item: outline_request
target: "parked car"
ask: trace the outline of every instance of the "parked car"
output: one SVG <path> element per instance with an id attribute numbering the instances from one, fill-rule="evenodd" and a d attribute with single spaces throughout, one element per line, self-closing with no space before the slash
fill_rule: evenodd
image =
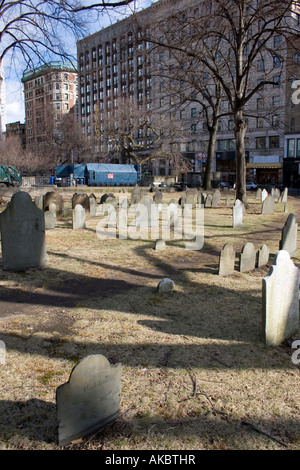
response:
<path id="1" fill-rule="evenodd" d="M 258 186 L 255 183 L 251 182 L 246 182 L 246 190 L 254 191 L 257 190 Z"/>
<path id="2" fill-rule="evenodd" d="M 231 184 L 228 182 L 220 182 L 219 187 L 221 187 L 219 188 L 223 190 L 225 189 L 229 189 L 231 188 Z"/>

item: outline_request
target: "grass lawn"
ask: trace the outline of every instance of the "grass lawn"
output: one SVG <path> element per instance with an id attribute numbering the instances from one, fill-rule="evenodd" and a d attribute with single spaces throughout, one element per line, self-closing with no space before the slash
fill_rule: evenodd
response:
<path id="1" fill-rule="evenodd" d="M 55 229 L 46 231 L 47 267 L 19 273 L 5 272 L 0 265 L 0 338 L 6 345 L 6 361 L 0 368 L 0 450 L 33 449 L 59 449 L 57 442 L 56 387 L 68 381 L 73 366 L 89 354 L 103 354 L 112 363 L 122 363 L 120 418 L 96 434 L 71 445 L 67 449 L 142 450 L 298 450 L 300 446 L 300 424 L 299 367 L 292 362 L 292 349 L 286 343 L 276 348 L 266 348 L 261 339 L 262 300 L 261 295 L 262 282 L 279 247 L 282 228 L 288 215 L 281 203 L 276 204 L 274 215 L 261 215 L 261 203 L 249 192 L 249 204 L 242 228 L 232 229 L 232 208 L 225 205 L 225 198 L 229 193 L 234 201 L 234 193 L 224 191 L 219 207 L 205 209 L 204 247 L 199 251 L 185 250 L 185 240 L 167 240 L 165 251 L 154 251 L 154 240 L 113 239 L 101 240 L 95 234 L 100 216 L 88 218 L 85 230 L 72 230 L 71 221 L 68 217 L 58 221 Z M 270 248 L 270 265 L 247 273 L 236 272 L 227 278 L 218 276 L 219 253 L 225 243 L 232 243 L 237 255 L 248 240 L 258 249 L 264 243 Z M 175 283 L 174 292 L 160 296 L 155 289 L 163 277 L 170 277 Z M 300 200 L 289 196 L 288 210 L 298 219 Z M 164 201 L 180 197 L 180 193 L 164 193 Z M 64 191 L 65 206 L 70 207 L 71 191 Z M 101 189 L 88 188 L 87 193 L 94 192 L 99 204 Z M 292 260 L 299 268 L 300 252 L 299 248 Z"/>

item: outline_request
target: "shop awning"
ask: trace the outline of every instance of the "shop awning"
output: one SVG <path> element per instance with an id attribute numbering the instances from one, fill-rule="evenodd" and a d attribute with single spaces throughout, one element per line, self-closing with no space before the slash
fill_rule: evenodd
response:
<path id="1" fill-rule="evenodd" d="M 247 163 L 247 169 L 257 169 L 261 168 L 272 169 L 278 169 L 283 168 L 283 163 Z"/>

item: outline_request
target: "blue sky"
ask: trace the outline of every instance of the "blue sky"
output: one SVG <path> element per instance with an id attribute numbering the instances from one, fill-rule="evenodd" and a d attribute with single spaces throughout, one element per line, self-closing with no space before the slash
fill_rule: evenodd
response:
<path id="1" fill-rule="evenodd" d="M 10 67 L 8 63 L 4 59 L 5 75 L 6 103 L 7 124 L 19 121 L 24 124 L 25 120 L 24 103 L 23 90 L 23 85 L 21 81 L 23 70 L 16 70 L 16 67 Z M 116 21 L 117 17 L 117 12 L 110 12 L 110 14 L 104 15 L 99 23 L 95 23 L 94 30 L 89 32 L 93 33 L 100 29 L 104 26 L 108 26 L 111 23 Z M 136 0 L 135 3 L 136 8 L 145 8 L 155 1 L 147 0 Z M 71 44 L 74 48 L 74 52 L 76 49 L 76 43 L 74 38 L 70 38 Z"/>

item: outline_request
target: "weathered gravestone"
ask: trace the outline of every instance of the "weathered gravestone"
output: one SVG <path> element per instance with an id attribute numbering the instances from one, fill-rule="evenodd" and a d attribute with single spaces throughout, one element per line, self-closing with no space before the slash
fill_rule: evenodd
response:
<path id="1" fill-rule="evenodd" d="M 163 195 L 162 192 L 156 189 L 155 192 L 154 196 L 153 197 L 153 201 L 157 204 L 162 203 L 163 199 Z"/>
<path id="2" fill-rule="evenodd" d="M 207 193 L 203 192 L 204 193 L 201 193 L 200 197 L 199 195 L 200 201 L 198 198 L 198 202 L 203 205 L 205 206 L 205 204 L 207 197 Z"/>
<path id="3" fill-rule="evenodd" d="M 237 199 L 233 207 L 233 228 L 239 228 L 243 226 L 243 220 L 244 208 L 244 204 L 238 199 Z"/>
<path id="4" fill-rule="evenodd" d="M 131 204 L 139 204 L 142 198 L 147 194 L 146 191 L 141 188 L 137 185 L 136 185 L 133 190 L 131 194 Z"/>
<path id="5" fill-rule="evenodd" d="M 247 242 L 243 247 L 242 251 L 240 254 L 240 258 L 239 271 L 242 272 L 247 272 L 255 269 L 256 263 L 256 253 L 254 245 L 250 242 Z"/>
<path id="6" fill-rule="evenodd" d="M 261 188 L 258 188 L 256 192 L 256 198 L 257 200 L 261 200 L 262 198 L 262 192 Z"/>
<path id="7" fill-rule="evenodd" d="M 100 430 L 119 417 L 121 381 L 121 365 L 117 364 L 111 365 L 107 359 L 101 355 L 90 355 L 83 359 L 73 368 L 68 382 L 59 386 L 56 391 L 57 416 L 59 425 L 58 430 L 58 443 L 62 446 L 66 446 L 76 439 L 87 436 Z"/>
<path id="8" fill-rule="evenodd" d="M 263 200 L 262 206 L 262 210 L 261 213 L 264 214 L 273 214 L 274 212 L 274 200 L 273 196 L 269 195 Z"/>
<path id="9" fill-rule="evenodd" d="M 263 244 L 258 251 L 257 256 L 257 267 L 259 268 L 267 265 L 269 261 L 269 248 L 264 244 Z"/>
<path id="10" fill-rule="evenodd" d="M 45 224 L 45 230 L 54 229 L 56 224 L 56 214 L 55 214 L 51 211 L 49 210 L 44 212 Z"/>
<path id="11" fill-rule="evenodd" d="M 214 193 L 212 199 L 212 207 L 215 208 L 219 205 L 221 198 L 221 194 L 219 190 L 217 188 Z"/>
<path id="12" fill-rule="evenodd" d="M 166 246 L 165 243 L 166 242 L 162 239 L 157 239 L 155 243 L 155 250 L 160 251 L 164 250 Z"/>
<path id="13" fill-rule="evenodd" d="M 73 215 L 72 219 L 73 229 L 84 229 L 85 227 L 86 216 L 86 212 L 84 208 L 79 204 L 78 204 L 74 207 L 72 216 Z"/>
<path id="14" fill-rule="evenodd" d="M 90 200 L 89 196 L 85 193 L 74 193 L 73 197 L 72 198 L 72 208 L 74 209 L 78 204 L 82 206 L 86 211 L 90 211 Z"/>
<path id="15" fill-rule="evenodd" d="M 13 195 L 5 210 L 0 215 L 2 255 L 3 270 L 12 271 L 20 271 L 32 268 L 45 266 L 46 262 L 45 227 L 44 213 L 36 205 L 32 200 L 29 194 L 25 192 L 18 192 Z"/>
<path id="16" fill-rule="evenodd" d="M 274 264 L 270 268 L 269 274 L 263 278 L 262 285 L 262 321 L 263 339 L 266 345 L 271 346 L 277 346 L 297 333 L 299 328 L 299 270 L 290 258 L 288 251 L 281 250 L 276 254 Z"/>
<path id="17" fill-rule="evenodd" d="M 281 195 L 280 200 L 280 202 L 285 203 L 287 202 L 288 194 L 288 188 L 285 188 Z"/>
<path id="18" fill-rule="evenodd" d="M 96 201 L 96 197 L 92 194 L 90 194 L 89 197 L 89 204 L 90 212 L 90 216 L 93 217 L 96 215 L 96 208 L 97 204 Z"/>
<path id="19" fill-rule="evenodd" d="M 163 294 L 172 292 L 174 289 L 174 281 L 169 278 L 163 278 L 159 283 L 157 287 L 157 290 L 159 294 Z"/>
<path id="20" fill-rule="evenodd" d="M 219 275 L 222 276 L 226 276 L 231 274 L 234 272 L 235 264 L 235 252 L 233 247 L 231 244 L 227 243 L 228 244 L 225 244 L 220 254 L 219 261 Z"/>
<path id="21" fill-rule="evenodd" d="M 227 195 L 225 202 L 226 207 L 230 207 L 231 205 L 231 198 L 228 196 Z"/>
<path id="22" fill-rule="evenodd" d="M 43 195 L 39 195 L 41 196 L 36 196 L 34 199 L 34 201 L 36 205 L 39 209 L 43 210 Z"/>
<path id="23" fill-rule="evenodd" d="M 212 194 L 208 194 L 205 201 L 205 207 L 212 207 L 212 202 L 213 198 Z"/>
<path id="24" fill-rule="evenodd" d="M 266 189 L 263 189 L 261 195 L 261 202 L 262 202 L 268 197 L 268 193 Z"/>
<path id="25" fill-rule="evenodd" d="M 50 210 L 49 209 L 49 207 L 51 203 L 55 203 L 56 205 L 56 214 L 57 218 L 59 218 L 63 216 L 64 203 L 62 195 L 54 191 L 48 191 L 44 196 L 43 203 L 44 211 Z"/>
<path id="26" fill-rule="evenodd" d="M 288 252 L 291 257 L 296 251 L 297 247 L 297 235 L 298 225 L 295 218 L 294 214 L 289 214 L 289 215 L 283 228 L 282 231 L 281 242 L 280 240 L 279 248 L 280 250 L 284 250 Z"/>

